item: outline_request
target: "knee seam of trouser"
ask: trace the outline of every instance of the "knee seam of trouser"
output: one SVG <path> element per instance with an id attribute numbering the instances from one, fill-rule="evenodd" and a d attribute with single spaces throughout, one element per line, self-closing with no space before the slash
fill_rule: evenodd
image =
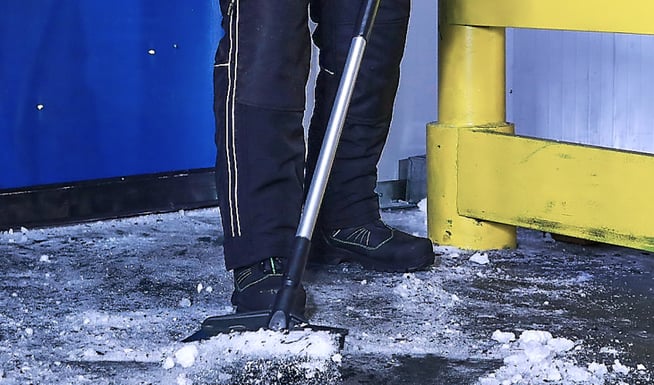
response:
<path id="1" fill-rule="evenodd" d="M 280 107 L 276 105 L 266 105 L 266 104 L 250 102 L 246 100 L 239 99 L 234 102 L 235 104 L 244 105 L 248 106 L 267 110 L 271 111 L 286 112 L 304 112 L 305 108 L 288 108 Z"/>

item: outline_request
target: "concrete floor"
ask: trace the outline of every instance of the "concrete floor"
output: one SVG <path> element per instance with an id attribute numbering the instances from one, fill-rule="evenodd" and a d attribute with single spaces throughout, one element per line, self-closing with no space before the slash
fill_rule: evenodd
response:
<path id="1" fill-rule="evenodd" d="M 437 246 L 440 263 L 429 270 L 412 274 L 389 274 L 364 271 L 356 265 L 310 267 L 306 275 L 309 317 L 313 323 L 349 328 L 340 368 L 328 383 L 357 384 L 477 384 L 483 379 L 501 378 L 508 356 L 516 351 L 517 345 L 499 343 L 491 338 L 494 330 L 519 334 L 526 330 L 539 330 L 573 341 L 576 347 L 558 359 L 585 369 L 590 363 L 602 363 L 610 369 L 606 375 L 586 383 L 564 375 L 560 381 L 545 382 L 529 372 L 505 384 L 650 384 L 654 383 L 654 256 L 645 252 L 605 245 L 584 246 L 554 241 L 548 234 L 520 229 L 518 249 L 481 253 L 490 260 L 486 265 L 472 262 L 473 252 Z M 0 302 L 0 384 L 57 383 L 129 384 L 180 383 L 179 372 L 161 369 L 161 360 L 207 316 L 222 313 L 228 310 L 232 275 L 222 267 L 222 237 L 216 208 L 43 229 L 26 229 L 0 234 Z M 424 212 L 413 210 L 382 213 L 387 222 L 406 231 L 424 234 Z M 611 370 L 617 359 L 628 371 Z M 205 383 L 230 383 L 215 378 Z"/>
<path id="2" fill-rule="evenodd" d="M 431 325 L 453 329 L 453 335 L 439 334 L 440 343 L 430 345 L 431 352 L 424 354 L 359 355 L 353 352 L 344 362 L 343 375 L 346 384 L 472 384 L 485 374 L 498 369 L 504 363 L 493 353 L 496 346 L 486 343 L 494 330 L 518 332 L 525 330 L 546 330 L 556 336 L 567 338 L 577 342 L 573 361 L 579 364 L 593 362 L 606 363 L 610 368 L 617 358 L 623 364 L 634 369 L 626 376 L 607 376 L 604 383 L 654 384 L 654 255 L 641 251 L 600 244 L 582 245 L 554 241 L 550 235 L 519 228 L 517 250 L 488 251 L 489 265 L 472 265 L 468 259 L 474 253 L 442 248 L 441 264 L 429 272 L 415 273 L 416 278 L 433 283 L 456 299 L 452 304 L 446 296 L 436 295 L 432 307 L 447 316 Z M 389 319 L 390 334 L 418 328 L 418 335 L 430 331 L 416 326 L 430 319 L 430 307 L 408 306 L 402 314 L 383 306 L 383 300 L 366 293 L 361 305 L 356 304 L 350 315 L 365 323 L 370 314 L 359 315 L 362 308 L 377 309 L 375 317 Z M 334 272 L 344 281 L 357 282 L 363 279 L 374 282 L 369 273 L 353 269 L 346 272 Z M 315 278 L 318 286 L 327 285 L 333 275 L 322 272 Z M 344 318 L 340 323 L 359 331 L 366 328 Z M 509 383 L 540 383 L 536 378 Z M 564 378 L 561 383 L 577 383 Z"/>
<path id="3" fill-rule="evenodd" d="M 574 340 L 579 348 L 574 362 L 603 362 L 610 366 L 618 358 L 622 364 L 635 368 L 640 364 L 648 370 L 632 370 L 628 376 L 605 378 L 607 384 L 654 384 L 654 256 L 649 253 L 605 245 L 584 246 L 555 242 L 540 232 L 520 230 L 518 250 L 488 252 L 492 266 L 471 274 L 463 269 L 462 274 L 443 273 L 447 278 L 441 285 L 460 299 L 452 310 L 452 318 L 460 322 L 459 329 L 465 331 L 466 337 L 478 341 L 476 353 L 494 349 L 486 345 L 484 340 L 495 331 L 547 330 L 553 334 Z M 420 356 L 400 354 L 380 357 L 354 357 L 345 361 L 344 376 L 347 384 L 381 383 L 404 384 L 471 384 L 484 375 L 503 365 L 492 353 L 487 356 L 472 354 L 462 358 L 437 353 Z M 456 270 L 465 263 L 465 257 L 453 258 L 444 256 L 438 271 Z M 541 383 L 533 380 L 514 383 Z M 376 370 L 370 370 L 372 361 Z M 399 322 L 401 328 L 406 322 Z"/>

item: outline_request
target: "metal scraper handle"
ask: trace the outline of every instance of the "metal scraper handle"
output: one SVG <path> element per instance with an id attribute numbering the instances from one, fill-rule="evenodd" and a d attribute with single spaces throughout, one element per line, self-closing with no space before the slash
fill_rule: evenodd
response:
<path id="1" fill-rule="evenodd" d="M 347 113 L 363 57 L 376 17 L 379 6 L 381 0 L 366 0 L 362 5 L 356 29 L 352 40 L 335 100 L 333 105 L 314 174 L 312 178 L 302 214 L 300 218 L 292 251 L 287 264 L 282 286 L 276 296 L 269 323 L 269 328 L 275 330 L 288 329 L 290 312 L 295 298 L 295 293 L 301 282 L 308 259 L 312 235 L 316 225 L 318 215 L 334 160 Z"/>

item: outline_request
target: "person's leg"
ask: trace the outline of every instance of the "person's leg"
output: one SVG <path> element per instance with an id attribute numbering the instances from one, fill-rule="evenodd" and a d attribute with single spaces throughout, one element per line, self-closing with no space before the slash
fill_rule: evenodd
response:
<path id="1" fill-rule="evenodd" d="M 381 2 L 376 22 L 367 46 L 343 131 L 320 215 L 320 229 L 314 237 L 317 253 L 333 261 L 354 260 L 369 268 L 387 271 L 411 271 L 429 266 L 434 260 L 431 242 L 423 238 L 417 238 L 390 228 L 380 221 L 378 197 L 375 191 L 377 180 L 377 165 L 387 137 L 400 75 L 400 63 L 403 55 L 410 10 L 410 0 L 386 0 Z M 320 70 L 317 81 L 314 112 L 310 128 L 308 144 L 308 179 L 312 176 L 349 47 L 362 0 L 323 0 L 311 15 L 318 25 L 314 35 L 314 41 L 320 49 Z"/>
<path id="2" fill-rule="evenodd" d="M 216 167 L 217 190 L 225 238 L 224 250 L 226 268 L 235 270 L 235 290 L 233 301 L 240 309 L 255 310 L 258 304 L 267 305 L 279 285 L 283 271 L 282 265 L 294 236 L 302 205 L 305 146 L 302 122 L 305 103 L 305 86 L 308 76 L 310 56 L 310 39 L 308 27 L 307 0 L 220 0 L 225 36 L 221 41 L 217 52 L 214 74 L 217 158 Z M 267 286 L 251 294 L 250 287 L 269 281 Z"/>
<path id="3" fill-rule="evenodd" d="M 373 31 L 368 43 L 355 88 L 345 126 L 342 134 L 321 213 L 321 224 L 328 227 L 337 227 L 363 224 L 379 218 L 378 196 L 374 193 L 377 179 L 377 164 L 387 136 L 392 114 L 394 100 L 399 80 L 399 66 L 402 58 L 409 14 L 410 0 L 388 0 L 382 2 Z M 362 0 L 323 0 L 319 12 L 312 15 L 319 23 L 313 39 L 320 49 L 320 64 L 315 97 L 316 101 L 309 134 L 308 169 L 312 170 L 315 164 L 349 47 Z"/>

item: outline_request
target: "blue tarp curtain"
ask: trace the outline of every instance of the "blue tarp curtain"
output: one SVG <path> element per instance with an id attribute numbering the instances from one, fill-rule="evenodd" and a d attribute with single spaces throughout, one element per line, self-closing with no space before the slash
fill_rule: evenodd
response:
<path id="1" fill-rule="evenodd" d="M 2 0 L 0 4 L 0 189 L 207 167 L 213 166 L 215 155 L 213 137 L 212 86 L 213 56 L 216 45 L 222 34 L 216 0 L 120 0 L 106 1 L 84 0 Z"/>

